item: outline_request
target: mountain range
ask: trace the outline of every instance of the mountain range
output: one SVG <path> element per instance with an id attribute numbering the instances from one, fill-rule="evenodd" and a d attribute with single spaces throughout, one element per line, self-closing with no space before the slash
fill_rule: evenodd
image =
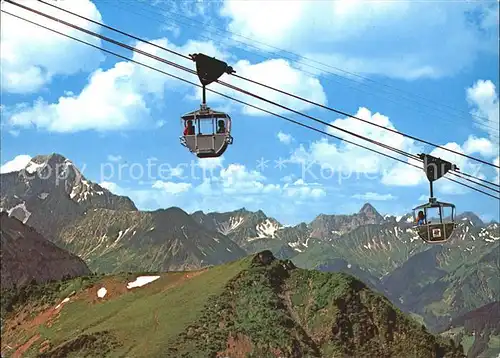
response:
<path id="1" fill-rule="evenodd" d="M 36 289 L 21 302 L 15 303 L 13 313 L 5 317 L 5 330 L 2 334 L 2 352 L 13 357 L 24 355 L 30 357 L 158 357 L 260 357 L 264 358 L 339 357 L 376 357 L 463 358 L 463 347 L 452 340 L 430 334 L 426 329 L 396 308 L 384 297 L 375 293 L 354 277 L 341 273 L 327 273 L 297 268 L 289 261 L 276 259 L 270 251 L 264 251 L 232 262 L 195 271 L 162 273 L 152 276 L 121 274 L 83 278 L 48 284 Z M 40 305 L 42 299 L 48 304 Z M 68 289 L 74 290 L 68 296 Z"/>
<path id="2" fill-rule="evenodd" d="M 135 271 L 161 271 L 194 270 L 231 261 L 265 250 L 270 250 L 276 258 L 291 260 L 297 267 L 326 272 L 344 272 L 359 278 L 370 288 L 383 294 L 402 310 L 410 313 L 433 332 L 439 332 L 455 318 L 500 299 L 499 272 L 500 229 L 497 222 L 485 223 L 473 213 L 465 212 L 457 216 L 457 229 L 448 243 L 437 245 L 426 245 L 418 236 L 413 228 L 413 216 L 407 212 L 399 216 L 383 216 L 368 202 L 358 212 L 351 215 L 319 215 L 311 222 L 286 227 L 261 211 L 252 212 L 244 208 L 224 213 L 206 213 L 199 211 L 189 214 L 177 207 L 153 211 L 139 211 L 129 198 L 116 195 L 85 178 L 71 161 L 58 154 L 36 156 L 22 171 L 0 175 L 1 188 L 0 207 L 10 215 L 17 218 L 60 247 L 84 259 L 90 269 L 97 273 L 113 273 Z M 49 176 L 49 172 L 59 172 L 59 176 Z"/>

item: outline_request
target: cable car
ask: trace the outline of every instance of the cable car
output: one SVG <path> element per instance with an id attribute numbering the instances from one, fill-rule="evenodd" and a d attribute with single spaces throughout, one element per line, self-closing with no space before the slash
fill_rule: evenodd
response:
<path id="1" fill-rule="evenodd" d="M 200 158 L 220 157 L 225 151 L 229 144 L 233 144 L 233 139 L 231 135 L 231 119 L 229 115 L 223 112 L 214 111 L 207 107 L 202 106 L 200 109 L 186 114 L 181 117 L 184 128 L 184 132 L 181 138 L 181 143 Z"/>
<path id="2" fill-rule="evenodd" d="M 214 110 L 208 107 L 206 103 L 206 86 L 215 81 L 225 73 L 230 74 L 236 72 L 224 62 L 207 56 L 203 54 L 194 54 L 189 56 L 196 62 L 197 72 L 199 78 L 202 85 L 202 102 L 199 109 L 185 114 L 181 117 L 181 121 L 183 128 L 183 134 L 180 138 L 181 144 L 186 147 L 199 158 L 212 158 L 221 156 L 226 150 L 228 146 L 233 143 L 233 139 L 231 135 L 231 117 L 226 113 Z"/>
<path id="3" fill-rule="evenodd" d="M 437 201 L 433 196 L 433 182 L 441 178 L 450 170 L 459 170 L 454 164 L 426 154 L 420 154 L 419 156 L 424 162 L 424 170 L 429 181 L 430 185 L 430 197 L 428 203 L 418 206 L 413 209 L 413 215 L 415 224 L 414 228 L 419 236 L 424 242 L 434 244 L 447 242 L 452 235 L 457 225 L 455 221 L 455 215 L 456 209 L 454 204 Z M 436 214 L 432 215 L 433 211 Z"/>
<path id="4" fill-rule="evenodd" d="M 448 203 L 435 201 L 435 198 L 430 198 L 428 203 L 418 206 L 413 209 L 414 213 L 414 222 L 419 222 L 419 213 L 423 214 L 423 224 L 419 225 L 417 224 L 416 229 L 419 236 L 422 240 L 428 243 L 443 243 L 447 241 L 453 233 L 456 226 L 455 219 L 455 205 Z M 446 214 L 447 209 L 449 209 L 450 215 Z M 432 215 L 434 211 L 436 215 Z"/>

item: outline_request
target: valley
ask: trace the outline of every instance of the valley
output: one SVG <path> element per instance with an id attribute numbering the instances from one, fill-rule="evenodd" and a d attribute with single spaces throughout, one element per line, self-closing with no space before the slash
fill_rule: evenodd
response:
<path id="1" fill-rule="evenodd" d="M 388 357 L 410 347 L 423 350 L 419 356 L 434 356 L 429 343 L 420 348 L 409 338 L 400 344 L 390 338 L 416 332 L 426 341 L 438 333 L 449 334 L 452 322 L 484 306 L 500 301 L 500 228 L 497 222 L 486 223 L 471 212 L 459 214 L 457 230 L 447 244 L 426 246 L 414 232 L 411 215 L 383 216 L 368 202 L 356 213 L 348 215 L 319 215 L 311 222 L 286 227 L 262 211 L 253 212 L 244 208 L 224 213 L 196 211 L 190 214 L 176 207 L 153 211 L 140 211 L 128 197 L 116 195 L 85 178 L 71 161 L 59 154 L 36 156 L 23 171 L 1 174 L 2 256 L 10 266 L 5 268 L 2 259 L 2 276 L 9 275 L 12 284 L 1 288 L 7 291 L 8 314 L 2 300 L 2 339 L 17 344 L 25 338 L 40 336 L 31 346 L 52 356 L 83 346 L 106 352 L 134 353 L 146 348 L 157 353 L 164 338 L 175 348 L 169 354 L 178 357 L 193 349 L 201 355 L 234 350 L 248 350 L 261 357 L 277 349 L 288 357 L 333 354 L 359 355 L 356 347 L 363 345 L 370 353 Z M 463 343 L 469 358 L 500 353 L 496 331 L 488 325 L 467 325 L 467 330 L 453 336 L 457 346 L 442 346 L 448 357 L 455 357 L 454 349 Z M 60 250 L 61 260 L 80 260 L 57 272 L 16 256 L 19 251 L 12 229 L 4 229 L 5 219 L 27 232 L 23 237 L 38 235 L 55 248 L 41 248 L 39 243 L 26 241 L 22 252 Z M 35 297 L 26 307 L 36 307 L 42 315 L 51 307 L 70 297 L 49 327 L 46 323 L 24 325 L 28 314 L 20 303 Z M 126 281 L 142 274 L 161 277 L 137 291 L 126 289 Z M 147 331 L 155 330 L 149 342 L 138 342 L 132 336 L 132 321 Z M 273 345 L 264 342 L 262 333 L 266 323 L 278 332 L 272 339 Z M 381 328 L 383 317 L 369 318 L 374 309 L 392 316 L 390 326 Z M 63 167 L 64 179 L 41 179 L 42 174 Z M 255 267 L 250 263 L 264 253 L 273 264 Z M 212 305 L 224 305 L 233 300 L 238 303 L 219 312 Z M 110 287 L 102 300 L 97 297 L 97 291 L 106 285 Z M 9 272 L 20 266 L 26 274 L 17 276 Z M 166 328 L 164 320 L 179 322 L 178 327 Z M 149 307 L 158 307 L 152 317 L 145 313 Z M 43 287 L 35 295 L 25 287 Z M 470 343 L 473 336 L 481 338 L 481 343 Z M 244 300 L 247 295 L 257 295 L 252 302 Z M 348 304 L 347 297 L 357 297 L 352 305 Z M 357 318 L 351 322 L 349 312 L 355 312 Z M 247 290 L 253 284 L 259 295 Z M 12 243 L 12 250 L 4 245 L 4 240 Z M 87 309 L 93 310 L 93 314 L 83 317 Z M 208 347 L 204 341 L 219 342 Z M 283 327 L 289 327 L 293 333 L 285 333 Z M 342 344 L 344 332 L 351 332 Z M 44 348 L 39 345 L 46 341 L 51 343 Z M 167 307 L 177 307 L 171 312 L 165 311 Z M 378 339 L 388 343 L 380 347 Z"/>

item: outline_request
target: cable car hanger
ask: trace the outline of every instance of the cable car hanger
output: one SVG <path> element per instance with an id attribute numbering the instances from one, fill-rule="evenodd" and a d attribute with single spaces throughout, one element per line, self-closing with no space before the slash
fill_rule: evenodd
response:
<path id="1" fill-rule="evenodd" d="M 415 228 L 419 237 L 425 242 L 434 244 L 447 242 L 453 233 L 457 225 L 455 221 L 455 213 L 456 209 L 454 204 L 449 203 L 439 202 L 434 196 L 433 183 L 441 178 L 450 171 L 460 170 L 455 164 L 436 157 L 422 153 L 417 156 L 423 160 L 423 169 L 429 182 L 430 191 L 430 195 L 428 203 L 418 206 L 413 209 L 413 214 L 416 224 Z M 438 223 L 434 222 L 428 221 L 428 212 L 433 209 L 438 209 Z M 443 209 L 447 208 L 451 209 L 451 213 L 450 217 L 443 217 Z"/>
<path id="2" fill-rule="evenodd" d="M 233 139 L 231 135 L 231 119 L 229 115 L 223 112 L 215 111 L 208 107 L 206 101 L 206 86 L 216 81 L 225 73 L 231 74 L 235 73 L 234 69 L 225 62 L 201 53 L 188 55 L 196 64 L 196 72 L 202 86 L 202 102 L 199 110 L 187 113 L 180 118 L 184 128 L 183 136 L 180 139 L 182 145 L 186 147 L 200 158 L 212 158 L 221 156 L 226 150 L 228 145 L 233 143 Z M 201 133 L 201 122 L 207 123 L 209 121 L 213 128 L 212 133 Z"/>

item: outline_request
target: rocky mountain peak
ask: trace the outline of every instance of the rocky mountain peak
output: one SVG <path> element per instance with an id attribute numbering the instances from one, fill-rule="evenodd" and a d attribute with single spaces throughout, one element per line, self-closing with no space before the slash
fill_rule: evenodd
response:
<path id="1" fill-rule="evenodd" d="M 482 226 L 485 224 L 484 223 L 475 213 L 471 212 L 464 212 L 458 215 L 457 214 L 456 220 L 457 222 L 464 221 L 469 221 L 472 225 L 477 226 Z"/>
<path id="2" fill-rule="evenodd" d="M 0 174 L 1 187 L 0 196 L 0 206 L 12 216 L 16 217 L 24 223 L 33 227 L 43 236 L 49 238 L 55 238 L 61 228 L 73 221 L 90 209 L 99 208 L 116 210 L 137 211 L 135 205 L 128 197 L 115 195 L 108 190 L 87 179 L 73 163 L 61 154 L 54 153 L 45 155 L 37 155 L 19 172 Z"/>
<path id="3" fill-rule="evenodd" d="M 161 217 L 164 223 L 170 225 L 181 226 L 190 224 L 194 224 L 195 222 L 191 216 L 179 207 L 172 207 L 165 209 L 160 209 L 151 213 L 156 217 Z"/>
<path id="4" fill-rule="evenodd" d="M 31 162 L 39 164 L 46 164 L 51 165 L 60 164 L 64 163 L 68 161 L 68 159 L 62 155 L 57 153 L 50 153 L 52 154 L 44 155 L 38 155 L 32 158 Z"/>
<path id="5" fill-rule="evenodd" d="M 383 218 L 378 212 L 371 204 L 367 203 L 366 202 L 360 210 L 358 214 L 363 214 L 367 216 L 372 218 L 383 219 Z"/>

